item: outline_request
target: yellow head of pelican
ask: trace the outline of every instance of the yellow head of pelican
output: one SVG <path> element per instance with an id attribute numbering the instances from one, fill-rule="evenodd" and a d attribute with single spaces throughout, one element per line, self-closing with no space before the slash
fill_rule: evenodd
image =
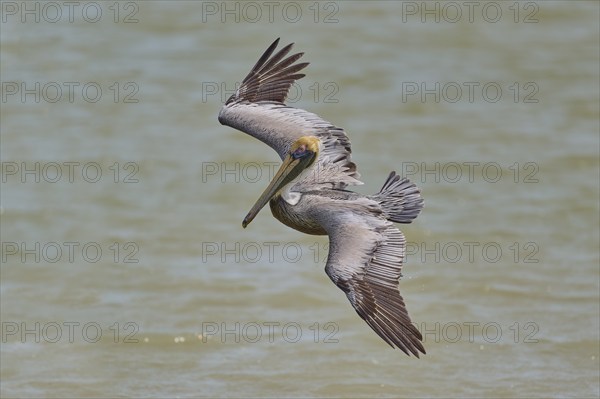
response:
<path id="1" fill-rule="evenodd" d="M 245 228 L 255 217 L 268 201 L 282 190 L 301 174 L 305 170 L 311 166 L 318 157 L 320 146 L 320 140 L 314 136 L 302 136 L 292 144 L 281 166 L 268 186 L 249 212 L 243 220 L 242 225 Z"/>

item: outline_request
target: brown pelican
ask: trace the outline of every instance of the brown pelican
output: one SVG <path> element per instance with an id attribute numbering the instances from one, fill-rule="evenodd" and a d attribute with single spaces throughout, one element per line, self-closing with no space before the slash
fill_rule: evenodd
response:
<path id="1" fill-rule="evenodd" d="M 373 195 L 366 196 L 347 190 L 348 186 L 361 184 L 356 166 L 351 160 L 351 144 L 343 129 L 335 126 L 312 113 L 285 105 L 284 101 L 292 84 L 306 75 L 297 73 L 309 64 L 297 62 L 303 53 L 287 56 L 294 43 L 289 44 L 273 55 L 278 43 L 278 38 L 270 45 L 243 81 L 238 89 L 226 102 L 219 114 L 220 123 L 242 131 L 266 143 L 278 153 L 283 163 L 271 182 L 241 223 L 245 229 L 268 201 L 274 217 L 287 226 L 308 234 L 329 235 L 329 251 L 325 271 L 330 278 L 345 294 L 356 311 L 377 334 L 390 345 L 419 357 L 419 352 L 425 353 L 420 332 L 412 323 L 398 288 L 405 251 L 405 237 L 391 222 L 409 223 L 418 216 L 423 206 L 420 190 L 410 181 L 391 172 L 380 191 Z"/>

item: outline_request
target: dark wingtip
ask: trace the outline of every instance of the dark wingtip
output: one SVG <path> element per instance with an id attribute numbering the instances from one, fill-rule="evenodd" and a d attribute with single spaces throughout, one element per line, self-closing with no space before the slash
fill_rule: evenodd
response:
<path id="1" fill-rule="evenodd" d="M 275 49 L 277 47 L 280 40 L 280 37 L 279 37 L 275 39 L 271 44 L 268 49 Z"/>
<path id="2" fill-rule="evenodd" d="M 229 97 L 225 104 L 229 106 L 232 102 L 243 101 L 253 102 L 268 101 L 283 103 L 287 97 L 290 88 L 294 81 L 305 76 L 303 74 L 296 73 L 308 66 L 308 62 L 300 63 L 296 63 L 298 59 L 302 57 L 303 53 L 299 53 L 286 57 L 289 53 L 294 43 L 288 44 L 281 49 L 277 50 L 280 38 L 276 38 L 258 60 L 251 70 L 243 80 L 241 85 L 235 93 Z"/>

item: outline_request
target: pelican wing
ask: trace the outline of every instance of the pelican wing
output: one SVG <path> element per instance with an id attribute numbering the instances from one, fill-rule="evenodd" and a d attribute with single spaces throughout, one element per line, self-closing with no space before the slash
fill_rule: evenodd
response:
<path id="1" fill-rule="evenodd" d="M 337 188 L 342 188 L 349 184 L 361 184 L 356 166 L 351 160 L 351 144 L 344 130 L 331 124 L 313 113 L 287 106 L 284 102 L 293 83 L 306 75 L 297 72 L 307 67 L 308 63 L 296 63 L 304 53 L 288 55 L 294 43 L 289 44 L 274 54 L 279 41 L 277 38 L 268 48 L 242 82 L 239 88 L 226 102 L 219 114 L 219 122 L 244 132 L 262 141 L 274 149 L 283 160 L 291 145 L 300 137 L 310 135 L 318 137 L 323 142 L 323 148 L 319 158 L 319 164 L 334 164 L 339 171 Z"/>
<path id="2" fill-rule="evenodd" d="M 353 209 L 347 206 L 345 211 L 334 210 L 326 227 L 330 240 L 330 248 L 326 268 L 326 272 L 333 282 L 344 291 L 355 310 L 380 337 L 393 347 L 397 347 L 407 354 L 411 353 L 418 357 L 420 352 L 425 353 L 420 332 L 411 322 L 402 297 L 399 292 L 398 288 L 405 251 L 405 239 L 403 233 L 390 222 L 378 216 L 376 206 L 366 203 L 371 209 L 366 213 L 364 205 Z M 363 198 L 359 201 L 369 201 Z"/>

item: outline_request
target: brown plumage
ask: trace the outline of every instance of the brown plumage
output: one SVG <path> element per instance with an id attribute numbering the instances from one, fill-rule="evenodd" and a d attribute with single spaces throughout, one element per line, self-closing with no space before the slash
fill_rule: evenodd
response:
<path id="1" fill-rule="evenodd" d="M 219 122 L 249 134 L 275 149 L 283 161 L 281 168 L 243 221 L 243 227 L 247 226 L 268 201 L 275 217 L 286 225 L 304 233 L 329 236 L 330 247 L 325 270 L 329 277 L 345 294 L 356 311 L 377 334 L 390 345 L 415 356 L 425 352 L 421 334 L 411 322 L 403 299 L 398 290 L 406 244 L 404 236 L 391 222 L 410 223 L 420 212 L 424 204 L 419 190 L 414 184 L 392 172 L 378 193 L 366 196 L 347 190 L 349 186 L 361 184 L 356 166 L 351 159 L 351 144 L 344 131 L 314 114 L 285 105 L 284 101 L 292 84 L 305 75 L 298 73 L 309 63 L 296 63 L 303 53 L 288 55 L 293 44 L 287 45 L 273 55 L 278 43 L 278 38 L 265 52 L 246 77 L 235 94 L 229 98 L 219 114 Z"/>

